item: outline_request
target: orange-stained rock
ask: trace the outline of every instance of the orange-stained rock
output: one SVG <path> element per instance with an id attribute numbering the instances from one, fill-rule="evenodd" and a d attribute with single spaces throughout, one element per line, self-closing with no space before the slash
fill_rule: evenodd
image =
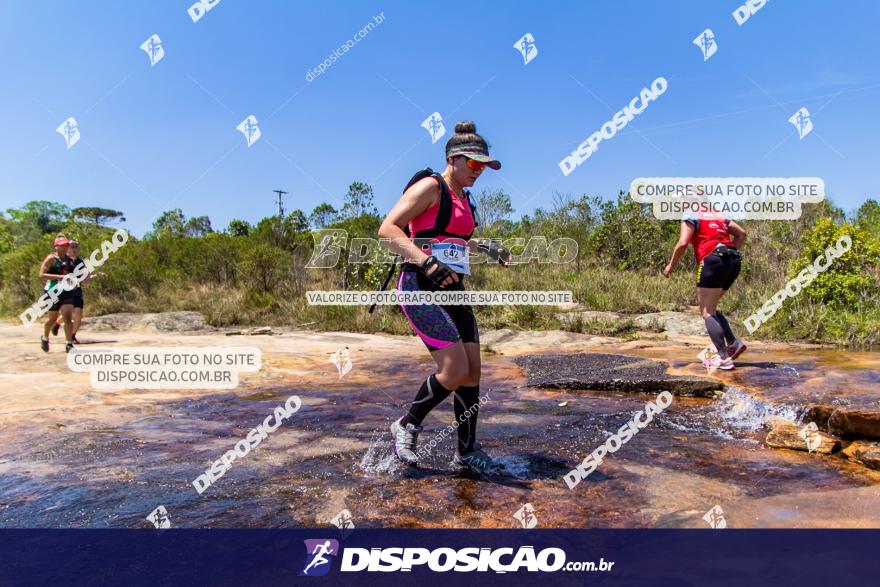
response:
<path id="1" fill-rule="evenodd" d="M 880 440 L 880 412 L 856 411 L 850 411 L 838 409 L 831 414 L 828 423 L 828 432 L 834 435 L 847 438 Z"/>
<path id="2" fill-rule="evenodd" d="M 785 448 L 825 454 L 831 454 L 840 449 L 840 441 L 833 437 L 819 430 L 808 430 L 809 434 L 801 434 L 806 426 L 781 418 L 771 418 L 766 422 L 771 428 L 764 441 L 767 445 L 776 448 Z"/>
<path id="3" fill-rule="evenodd" d="M 858 440 L 853 442 L 842 451 L 849 459 L 876 470 L 880 470 L 880 442 L 874 442 Z"/>

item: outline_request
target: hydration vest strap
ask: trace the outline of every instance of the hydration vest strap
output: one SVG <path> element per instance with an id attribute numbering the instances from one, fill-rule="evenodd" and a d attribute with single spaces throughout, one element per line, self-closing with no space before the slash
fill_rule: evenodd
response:
<path id="1" fill-rule="evenodd" d="M 385 290 L 395 271 L 396 267 L 396 256 L 395 260 L 390 264 L 389 271 L 379 291 L 383 291 Z M 376 306 L 376 302 L 369 307 L 368 313 L 372 314 Z"/>
<path id="2" fill-rule="evenodd" d="M 447 230 L 451 221 L 453 205 L 451 191 L 441 173 L 433 172 L 429 167 L 415 175 L 408 186 L 424 177 L 434 177 L 437 181 L 441 190 L 439 206 L 433 228 L 421 230 L 415 235 L 409 235 L 408 226 L 405 231 L 408 236 L 422 238 L 434 238 L 441 235 L 469 240 L 473 233 L 463 235 L 452 233 Z M 466 199 L 476 226 L 478 225 L 476 218 L 476 207 L 469 192 L 465 191 Z"/>
<path id="3" fill-rule="evenodd" d="M 411 234 L 408 225 L 403 228 L 405 235 L 410 238 L 430 239 L 442 236 L 457 238 L 467 241 L 472 237 L 473 231 L 468 235 L 455 234 L 447 231 L 452 215 L 452 196 L 449 187 L 441 174 L 428 167 L 415 174 L 404 188 L 404 192 L 417 182 L 427 177 L 434 177 L 439 185 L 441 190 L 439 207 L 433 228 L 420 231 L 415 235 Z M 395 255 L 394 260 L 390 263 L 389 271 L 379 291 L 384 291 L 393 276 L 397 266 L 399 255 Z M 479 225 L 476 218 L 476 208 L 470 193 L 465 190 L 467 200 L 475 225 Z M 373 313 L 376 304 L 372 304 L 367 312 Z"/>

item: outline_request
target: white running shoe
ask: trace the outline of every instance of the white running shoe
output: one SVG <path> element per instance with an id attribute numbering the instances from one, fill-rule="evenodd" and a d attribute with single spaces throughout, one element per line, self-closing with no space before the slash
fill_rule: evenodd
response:
<path id="1" fill-rule="evenodd" d="M 400 424 L 402 418 L 392 424 L 390 428 L 392 435 L 392 446 L 394 455 L 400 460 L 408 464 L 417 464 L 418 457 L 415 451 L 419 433 L 422 431 L 422 427 L 417 427 L 409 422 L 405 427 Z"/>

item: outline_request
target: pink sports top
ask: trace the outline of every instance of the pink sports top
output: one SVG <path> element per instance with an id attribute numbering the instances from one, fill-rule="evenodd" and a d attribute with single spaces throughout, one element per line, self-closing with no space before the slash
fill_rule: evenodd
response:
<path id="1" fill-rule="evenodd" d="M 452 211 L 449 224 L 445 231 L 460 235 L 470 235 L 475 228 L 475 222 L 467 198 L 459 198 L 450 185 L 449 190 L 452 202 Z M 410 235 L 417 235 L 420 231 L 430 229 L 434 227 L 440 204 L 440 198 L 438 202 L 410 221 L 409 226 Z M 437 235 L 436 241 L 441 242 L 448 240 L 461 240 L 443 235 Z"/>

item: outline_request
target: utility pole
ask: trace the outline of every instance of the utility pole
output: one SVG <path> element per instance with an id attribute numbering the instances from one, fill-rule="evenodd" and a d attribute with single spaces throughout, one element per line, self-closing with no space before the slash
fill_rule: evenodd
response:
<path id="1" fill-rule="evenodd" d="M 284 219 L 284 212 L 282 200 L 282 196 L 289 193 L 281 190 L 273 190 L 273 192 L 277 194 L 277 201 L 279 218 Z"/>

